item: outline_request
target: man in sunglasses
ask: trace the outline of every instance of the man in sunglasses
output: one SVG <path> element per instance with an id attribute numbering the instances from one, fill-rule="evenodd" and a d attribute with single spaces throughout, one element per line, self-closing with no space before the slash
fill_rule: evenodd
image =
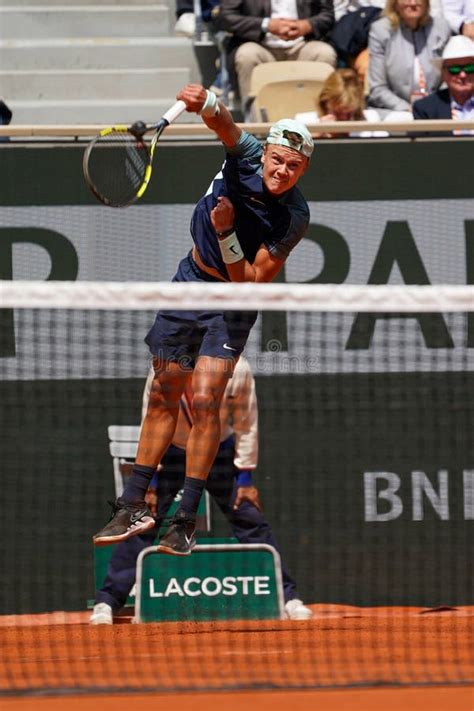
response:
<path id="1" fill-rule="evenodd" d="M 450 38 L 443 51 L 441 61 L 442 69 L 442 78 L 448 88 L 439 89 L 428 96 L 415 102 L 413 106 L 413 117 L 418 120 L 435 119 L 474 120 L 474 41 L 467 36 L 457 35 Z"/>

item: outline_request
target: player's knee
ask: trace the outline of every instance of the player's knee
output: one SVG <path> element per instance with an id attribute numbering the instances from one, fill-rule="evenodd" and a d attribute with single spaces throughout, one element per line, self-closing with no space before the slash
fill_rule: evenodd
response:
<path id="1" fill-rule="evenodd" d="M 219 401 L 215 394 L 210 390 L 194 394 L 192 401 L 193 420 L 195 425 L 199 427 L 200 425 L 210 421 L 219 420 Z"/>
<path id="2" fill-rule="evenodd" d="M 174 411 L 178 412 L 179 405 L 176 401 L 167 397 L 162 393 L 158 393 L 154 394 L 150 394 L 149 403 L 148 401 L 147 417 L 161 417 L 165 412 L 173 413 Z"/>
<path id="3" fill-rule="evenodd" d="M 170 383 L 161 383 L 158 378 L 155 377 L 150 392 L 148 404 L 148 412 L 153 414 L 162 410 L 179 409 L 180 390 L 176 384 Z"/>
<path id="4" fill-rule="evenodd" d="M 202 392 L 194 394 L 192 400 L 192 407 L 193 413 L 198 417 L 200 412 L 218 412 L 220 403 L 218 398 L 212 390 L 207 390 Z"/>

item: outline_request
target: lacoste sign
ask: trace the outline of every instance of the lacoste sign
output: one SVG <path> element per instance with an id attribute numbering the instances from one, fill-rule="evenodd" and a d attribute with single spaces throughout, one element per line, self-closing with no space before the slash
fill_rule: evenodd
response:
<path id="1" fill-rule="evenodd" d="M 155 546 L 145 549 L 138 558 L 135 616 L 138 622 L 200 620 L 257 619 L 277 619 L 283 617 L 283 601 L 280 556 L 273 547 L 267 545 L 247 544 L 212 544 L 196 546 L 191 555 L 184 557 L 169 556 L 158 553 Z"/>
<path id="2" fill-rule="evenodd" d="M 164 590 L 159 590 L 154 578 L 149 578 L 149 598 L 166 598 L 176 595 L 183 597 L 196 597 L 203 595 L 210 597 L 221 595 L 231 596 L 236 595 L 270 595 L 271 591 L 269 587 L 270 581 L 270 576 L 226 576 L 222 580 L 216 577 L 207 577 L 203 579 L 196 577 L 186 578 L 182 584 L 174 577 L 169 580 Z"/>

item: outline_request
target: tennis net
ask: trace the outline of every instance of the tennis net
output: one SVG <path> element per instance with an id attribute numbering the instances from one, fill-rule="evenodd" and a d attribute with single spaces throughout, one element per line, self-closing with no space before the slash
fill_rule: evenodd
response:
<path id="1" fill-rule="evenodd" d="M 1 520 L 3 582 L 0 594 L 0 694 L 96 691 L 343 687 L 388 684 L 460 684 L 474 681 L 472 653 L 472 521 L 474 517 L 474 287 L 405 286 L 237 285 L 0 282 L 0 389 L 1 463 L 4 504 Z M 223 447 L 215 485 L 199 512 L 198 550 L 185 560 L 157 554 L 152 547 L 140 557 L 137 583 L 111 624 L 89 624 L 98 589 L 109 594 L 126 567 L 123 557 L 110 562 L 118 547 L 93 548 L 91 537 L 108 519 L 107 499 L 116 499 L 132 467 L 141 416 L 143 390 L 150 363 L 144 339 L 158 308 L 188 310 L 201 308 L 260 311 L 244 352 L 255 379 L 258 403 L 259 459 L 253 479 L 263 503 L 263 522 L 247 502 L 247 516 L 233 512 L 224 482 L 234 455 Z M 178 491 L 184 465 L 178 454 L 158 476 L 167 477 L 168 485 L 157 497 Z M 301 619 L 291 619 L 289 600 L 302 600 Z M 131 538 L 133 571 L 138 551 Z M 280 556 L 265 545 L 276 540 Z"/>

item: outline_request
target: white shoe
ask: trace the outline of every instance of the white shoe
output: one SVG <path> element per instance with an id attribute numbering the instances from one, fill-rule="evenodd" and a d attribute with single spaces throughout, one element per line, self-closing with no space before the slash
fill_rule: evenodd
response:
<path id="1" fill-rule="evenodd" d="M 94 606 L 92 614 L 90 620 L 90 624 L 95 625 L 105 624 L 109 625 L 113 625 L 113 615 L 112 608 L 106 603 L 99 603 Z"/>
<path id="2" fill-rule="evenodd" d="M 178 19 L 175 25 L 174 31 L 176 35 L 179 35 L 189 37 L 194 37 L 196 25 L 194 13 L 182 13 Z"/>
<path id="3" fill-rule="evenodd" d="M 288 619 L 297 620 L 308 620 L 312 618 L 313 614 L 311 610 L 303 604 L 302 600 L 296 599 L 292 599 L 287 602 L 284 607 L 286 615 Z"/>

